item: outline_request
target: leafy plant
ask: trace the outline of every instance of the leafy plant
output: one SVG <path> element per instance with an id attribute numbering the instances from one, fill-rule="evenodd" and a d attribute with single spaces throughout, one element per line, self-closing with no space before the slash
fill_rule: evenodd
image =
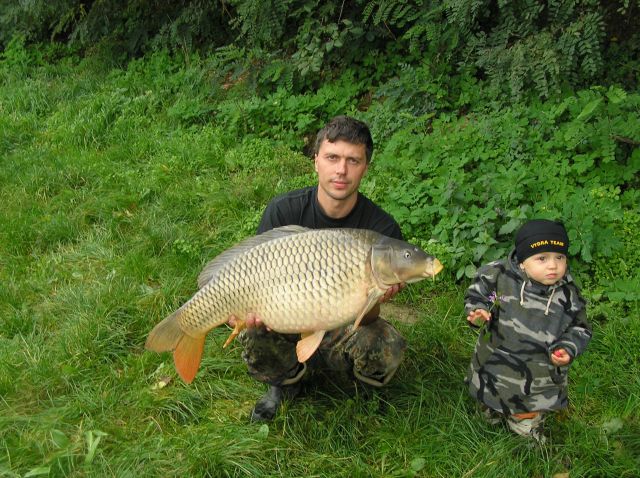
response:
<path id="1" fill-rule="evenodd" d="M 419 120 L 412 121 L 392 135 L 376 159 L 376 170 L 386 180 L 375 183 L 386 186 L 378 197 L 387 198 L 385 205 L 412 236 L 430 238 L 446 246 L 456 278 L 473 275 L 477 264 L 503 256 L 511 248 L 513 231 L 526 219 L 532 217 L 558 218 L 566 222 L 572 242 L 571 253 L 590 263 L 595 253 L 609 256 L 620 247 L 620 242 L 612 232 L 612 224 L 620 221 L 627 206 L 623 202 L 623 190 L 636 187 L 640 164 L 637 148 L 630 149 L 616 138 L 624 137 L 635 143 L 638 134 L 637 95 L 627 95 L 616 89 L 594 88 L 569 96 L 560 105 L 550 102 L 530 109 L 515 104 L 509 109 L 480 114 L 472 113 L 458 119 L 445 115 L 431 122 L 432 131 L 425 133 Z M 597 210 L 599 214 L 585 214 L 585 210 Z"/>

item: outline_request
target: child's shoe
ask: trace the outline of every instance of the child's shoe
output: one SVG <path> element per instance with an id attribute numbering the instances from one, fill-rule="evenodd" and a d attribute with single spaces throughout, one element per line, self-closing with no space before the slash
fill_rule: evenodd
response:
<path id="1" fill-rule="evenodd" d="M 543 433 L 544 414 L 539 412 L 532 412 L 530 413 L 514 414 L 509 416 L 507 419 L 507 423 L 510 429 L 515 433 L 521 436 L 533 438 L 537 442 L 540 444 L 544 444 L 546 442 L 546 438 Z"/>

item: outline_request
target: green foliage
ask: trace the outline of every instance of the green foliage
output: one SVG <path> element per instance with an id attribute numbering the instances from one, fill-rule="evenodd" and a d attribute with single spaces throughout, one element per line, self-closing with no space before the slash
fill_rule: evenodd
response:
<path id="1" fill-rule="evenodd" d="M 640 214 L 635 207 L 625 211 L 621 220 L 611 225 L 615 235 L 620 238 L 622 244 L 618 253 L 613 256 L 606 256 L 599 254 L 594 256 L 593 272 L 585 277 L 584 282 L 588 292 L 587 296 L 592 305 L 591 310 L 592 316 L 599 320 L 607 320 L 612 316 L 635 317 L 640 310 L 640 240 L 636 232 L 640 226 Z M 634 205 L 638 203 L 638 197 L 633 197 Z"/>
<path id="2" fill-rule="evenodd" d="M 230 99 L 217 103 L 215 110 L 215 124 L 239 138 L 249 136 L 268 137 L 281 142 L 297 150 L 307 149 L 313 145 L 317 131 L 331 117 L 353 111 L 363 87 L 362 83 L 355 81 L 352 75 L 347 73 L 338 81 L 321 87 L 313 93 L 304 95 L 296 95 L 283 88 L 278 88 L 274 93 L 268 94 L 263 98 L 253 96 L 246 99 Z"/>
<path id="3" fill-rule="evenodd" d="M 364 22 L 371 20 L 374 25 L 378 25 L 381 23 L 387 27 L 392 26 L 400 28 L 412 23 L 420 16 L 417 3 L 409 0 L 399 0 L 395 1 L 383 0 L 374 0 L 367 3 L 362 12 Z"/>
<path id="4" fill-rule="evenodd" d="M 230 32 L 229 26 L 230 14 L 224 2 L 209 2 L 198 0 L 186 2 L 156 2 L 134 1 L 123 4 L 114 0 L 87 3 L 74 0 L 57 0 L 51 1 L 36 0 L 27 2 L 5 2 L 0 11 L 0 45 L 6 44 L 13 35 L 21 34 L 33 42 L 61 41 L 76 45 L 88 51 L 102 49 L 117 59 L 128 59 L 151 49 L 168 48 L 172 50 L 190 52 L 192 48 L 200 48 L 209 44 L 221 45 L 227 42 Z"/>
<path id="5" fill-rule="evenodd" d="M 33 59 L 29 52 L 25 48 L 25 37 L 17 36 L 12 38 L 0 54 L 0 60 L 3 70 L 23 72 L 33 61 Z"/>
<path id="6" fill-rule="evenodd" d="M 236 9 L 237 15 L 233 20 L 233 22 L 240 32 L 240 35 L 246 37 L 248 44 L 257 47 L 277 47 L 281 43 L 287 19 L 287 15 L 295 2 L 291 0 L 280 1 L 276 0 L 267 0 L 263 1 L 249 0 L 233 0 L 229 3 Z"/>
<path id="7" fill-rule="evenodd" d="M 296 40 L 297 51 L 293 54 L 291 58 L 302 77 L 321 73 L 322 69 L 334 64 L 330 59 L 344 54 L 345 45 L 353 45 L 363 34 L 362 28 L 354 25 L 350 20 L 345 19 L 337 23 L 331 23 L 324 25 L 317 20 L 310 20 L 305 22 L 299 31 Z"/>
<path id="8" fill-rule="evenodd" d="M 262 1 L 258 0 L 160 2 L 132 1 L 123 6 L 113 0 L 87 3 L 74 0 L 35 0 L 28 2 L 8 2 L 0 12 L 0 46 L 7 47 L 12 38 L 23 38 L 29 43 L 61 42 L 81 49 L 85 54 L 103 57 L 117 66 L 148 52 L 165 50 L 183 55 L 187 61 L 195 51 L 204 54 L 220 49 L 244 53 L 236 59 L 244 75 L 253 78 L 259 88 L 281 87 L 297 92 L 320 87 L 322 83 L 339 77 L 345 70 L 359 68 L 362 78 L 389 80 L 399 62 L 417 68 L 423 60 L 432 65 L 446 64 L 453 73 L 474 72 L 477 78 L 488 80 L 495 96 L 513 100 L 533 95 L 543 98 L 558 96 L 565 87 L 583 87 L 595 82 L 608 86 L 619 81 L 629 88 L 637 87 L 637 60 L 640 17 L 636 12 L 639 1 L 623 0 L 610 3 L 594 0 L 562 0 L 546 3 L 530 0 L 514 2 L 492 2 L 488 0 L 448 0 L 444 2 L 427 2 L 420 0 L 362 0 L 317 2 L 310 0 Z"/>
<path id="9" fill-rule="evenodd" d="M 532 88 L 541 98 L 559 94 L 564 84 L 579 85 L 592 80 L 599 75 L 603 67 L 604 23 L 603 12 L 598 2 L 592 0 L 578 1 L 569 0 L 545 4 L 534 0 L 506 3 L 490 6 L 488 2 L 450 1 L 451 14 L 450 21 L 468 30 L 472 36 L 465 48 L 477 66 L 485 72 L 494 88 L 517 99 Z"/>
<path id="10" fill-rule="evenodd" d="M 387 198 L 386 207 L 402 224 L 409 236 L 430 238 L 447 248 L 446 260 L 456 278 L 473 275 L 476 265 L 505 255 L 512 246 L 513 231 L 528 217 L 558 218 L 566 222 L 572 243 L 570 252 L 589 264 L 595 254 L 610 256 L 620 248 L 620 241 L 614 233 L 614 225 L 622 220 L 624 211 L 630 207 L 627 190 L 636 190 L 640 167 L 639 150 L 624 142 L 637 143 L 640 120 L 638 116 L 639 95 L 628 95 L 618 89 L 593 88 L 568 97 L 559 104 L 552 102 L 526 107 L 515 105 L 506 110 L 472 113 L 457 119 L 444 115 L 430 123 L 430 134 L 423 135 L 424 123 L 418 118 L 393 134 L 376 158 L 376 169 L 385 180 L 375 183 L 384 190 L 378 196 Z M 584 214 L 595 210 L 598 214 Z"/>

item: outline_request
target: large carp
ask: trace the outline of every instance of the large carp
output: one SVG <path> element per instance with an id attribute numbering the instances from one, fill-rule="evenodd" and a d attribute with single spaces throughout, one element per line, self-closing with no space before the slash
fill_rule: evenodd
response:
<path id="1" fill-rule="evenodd" d="M 411 283 L 436 275 L 443 267 L 439 261 L 413 245 L 365 229 L 328 229 L 314 230 L 298 226 L 284 226 L 247 239 L 219 255 L 204 268 L 198 278 L 199 291 L 176 311 L 154 327 L 146 342 L 146 348 L 157 352 L 172 351 L 177 371 L 185 382 L 190 383 L 196 375 L 202 356 L 206 334 L 212 329 L 227 322 L 231 315 L 238 317 L 235 328 L 226 342 L 225 347 L 245 326 L 243 318 L 254 312 L 271 330 L 282 333 L 301 333 L 301 339 L 296 346 L 298 361 L 305 362 L 317 349 L 326 331 L 354 322 L 354 329 L 390 286 L 404 282 Z"/>

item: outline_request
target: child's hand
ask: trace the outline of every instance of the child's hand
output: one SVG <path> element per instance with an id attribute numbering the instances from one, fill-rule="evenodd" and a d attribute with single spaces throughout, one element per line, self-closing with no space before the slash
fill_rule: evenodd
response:
<path id="1" fill-rule="evenodd" d="M 476 309 L 468 314 L 467 321 L 471 324 L 478 327 L 490 320 L 491 314 L 487 311 L 483 309 Z"/>
<path id="2" fill-rule="evenodd" d="M 564 348 L 558 348 L 552 352 L 551 357 L 551 361 L 554 366 L 562 366 L 566 365 L 571 361 L 571 357 L 568 353 Z"/>

